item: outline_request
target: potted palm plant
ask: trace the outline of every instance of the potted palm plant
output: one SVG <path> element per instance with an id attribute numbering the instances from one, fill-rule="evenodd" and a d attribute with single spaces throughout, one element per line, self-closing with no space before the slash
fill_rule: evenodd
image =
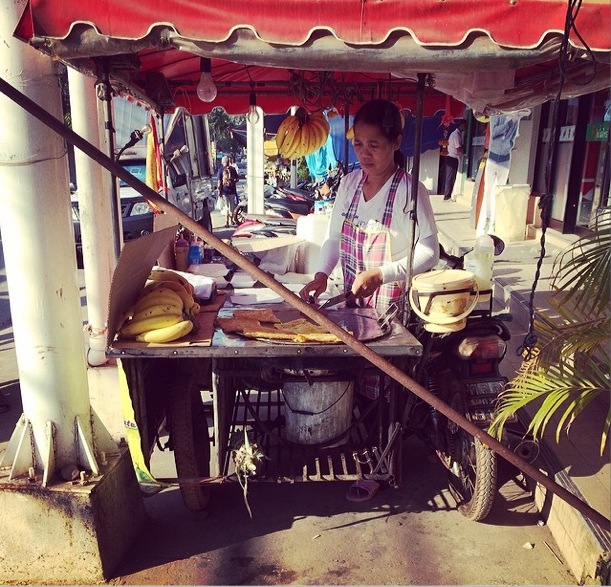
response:
<path id="1" fill-rule="evenodd" d="M 528 430 L 536 440 L 541 438 L 548 427 L 555 426 L 556 443 L 588 405 L 602 394 L 608 396 L 610 388 L 609 360 L 610 330 L 610 306 L 611 214 L 607 208 L 597 214 L 591 226 L 591 232 L 565 249 L 554 262 L 550 301 L 553 311 L 541 312 L 535 322 L 537 341 L 530 358 L 524 361 L 516 377 L 510 381 L 500 399 L 495 418 L 490 428 L 490 433 L 500 438 L 504 424 L 511 415 L 528 406 L 532 408 Z M 608 440 L 611 415 L 608 404 L 601 430 L 592 432 L 600 435 L 600 451 L 602 455 Z"/>

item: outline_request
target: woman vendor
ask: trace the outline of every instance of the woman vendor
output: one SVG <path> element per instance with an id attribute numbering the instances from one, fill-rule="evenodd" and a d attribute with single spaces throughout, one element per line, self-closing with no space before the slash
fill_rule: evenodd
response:
<path id="1" fill-rule="evenodd" d="M 375 307 L 382 315 L 394 301 L 403 309 L 411 218 L 409 217 L 412 177 L 402 169 L 403 157 L 399 150 L 402 139 L 402 119 L 398 107 L 390 101 L 378 99 L 364 104 L 354 117 L 353 132 L 353 146 L 361 168 L 346 175 L 339 186 L 326 236 L 323 242 L 315 276 L 300 292 L 302 299 L 318 298 L 327 288 L 328 277 L 340 260 L 344 279 L 344 291 L 354 293 L 361 307 Z M 414 248 L 412 261 L 413 275 L 434 268 L 439 258 L 439 248 L 436 225 L 427 189 L 419 183 L 416 212 Z"/>

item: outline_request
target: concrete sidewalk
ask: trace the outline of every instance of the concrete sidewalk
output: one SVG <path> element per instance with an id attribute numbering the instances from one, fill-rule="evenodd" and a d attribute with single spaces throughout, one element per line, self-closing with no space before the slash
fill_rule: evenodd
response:
<path id="1" fill-rule="evenodd" d="M 507 311 L 514 317 L 510 325 L 512 340 L 503 364 L 504 375 L 511 379 L 520 368 L 523 359 L 517 352 L 529 331 L 532 298 L 532 311 L 536 313 L 543 309 L 550 310 L 549 297 L 551 279 L 554 269 L 554 260 L 561 251 L 578 238 L 574 235 L 567 235 L 548 229 L 545 236 L 545 253 L 541 261 L 540 229 L 535 239 L 507 243 L 501 256 L 495 257 L 494 272 L 495 311 Z M 540 443 L 540 455 L 535 464 L 547 474 L 553 475 L 556 482 L 579 497 L 609 519 L 611 512 L 611 467 L 608 447 L 601 458 L 599 448 L 602 420 L 609 411 L 609 398 L 602 398 L 590 406 L 571 427 L 570 436 L 564 435 L 557 444 L 552 428 Z M 544 515 L 564 558 L 576 577 L 595 576 L 596 567 L 602 559 L 607 579 L 603 584 L 609 584 L 609 553 L 611 549 L 611 535 L 585 518 L 578 512 L 554 496 L 544 494 L 546 489 L 536 488 L 536 502 Z M 438 226 L 440 240 L 448 252 L 458 255 L 473 246 L 476 238 L 471 215 L 470 202 L 460 197 L 455 201 L 443 201 L 442 195 L 432 195 L 431 199 Z M 536 287 L 532 292 L 535 276 L 539 276 Z M 526 412 L 522 420 L 529 419 Z"/>

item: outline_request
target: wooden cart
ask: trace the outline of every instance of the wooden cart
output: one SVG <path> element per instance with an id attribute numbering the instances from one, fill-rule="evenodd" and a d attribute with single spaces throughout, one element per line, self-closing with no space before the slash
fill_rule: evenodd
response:
<path id="1" fill-rule="evenodd" d="M 400 478 L 401 391 L 395 381 L 386 377 L 346 344 L 285 343 L 248 339 L 238 335 L 226 334 L 214 326 L 214 317 L 230 315 L 233 308 L 227 300 L 200 314 L 196 338 L 177 344 L 151 345 L 115 340 L 106 353 L 120 360 L 126 376 L 145 455 L 148 459 L 157 442 L 159 429 L 164 422 L 169 433 L 169 446 L 174 452 L 179 484 L 186 506 L 196 511 L 208 505 L 210 481 L 231 479 L 236 473 L 232 456 L 243 442 L 245 429 L 265 456 L 251 480 L 280 482 L 373 479 L 397 486 Z M 420 344 L 396 319 L 386 326 L 378 324 L 375 309 L 339 309 L 328 314 L 335 321 L 348 321 L 370 348 L 393 363 L 406 366 L 423 351 Z M 317 411 L 297 410 L 297 415 L 290 411 L 283 389 L 296 386 L 305 394 L 302 398 L 318 406 L 316 393 L 337 384 L 351 386 L 352 399 L 345 430 L 337 429 L 337 413 L 333 414 L 327 437 L 323 439 L 295 434 L 295 418 L 307 426 L 308 417 L 320 420 L 328 405 Z M 294 319 L 299 312 L 284 302 L 264 305 L 284 319 Z M 376 396 L 369 391 L 376 386 L 383 391 Z M 289 431 L 289 414 L 293 420 Z"/>

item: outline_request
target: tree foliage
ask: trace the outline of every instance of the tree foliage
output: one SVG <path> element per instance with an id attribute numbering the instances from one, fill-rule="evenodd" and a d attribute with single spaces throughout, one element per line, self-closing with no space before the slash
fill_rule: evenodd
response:
<path id="1" fill-rule="evenodd" d="M 549 425 L 556 425 L 555 437 L 558 442 L 563 431 L 568 432 L 572 423 L 595 398 L 610 391 L 609 354 L 611 318 L 609 297 L 610 293 L 611 249 L 611 215 L 604 210 L 594 220 L 591 234 L 579 239 L 559 255 L 554 264 L 551 300 L 553 311 L 542 312 L 535 324 L 537 336 L 537 344 L 531 359 L 524 362 L 520 371 L 503 392 L 490 432 L 500 438 L 504 424 L 512 414 L 535 401 L 538 406 L 527 429 L 538 439 L 542 436 Z M 600 433 L 600 452 L 602 456 L 609 437 L 611 414 L 608 407 Z"/>
<path id="2" fill-rule="evenodd" d="M 245 115 L 237 115 L 231 116 L 226 113 L 224 109 L 216 106 L 208 116 L 208 121 L 211 135 L 211 139 L 215 141 L 217 152 L 236 153 L 242 150 L 242 144 L 234 138 L 231 131 L 236 126 L 243 124 L 245 120 Z"/>

